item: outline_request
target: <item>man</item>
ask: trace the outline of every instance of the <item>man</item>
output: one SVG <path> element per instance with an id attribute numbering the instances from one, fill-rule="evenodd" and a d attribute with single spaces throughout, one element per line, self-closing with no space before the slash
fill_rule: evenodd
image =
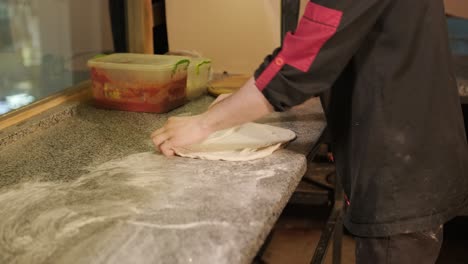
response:
<path id="1" fill-rule="evenodd" d="M 154 143 L 166 156 L 174 155 L 172 148 L 199 142 L 213 132 L 259 118 L 274 110 L 283 111 L 331 88 L 331 96 L 327 117 L 332 137 L 337 168 L 350 202 L 345 219 L 345 225 L 356 237 L 356 263 L 435 263 L 442 241 L 442 225 L 457 214 L 461 208 L 468 206 L 468 153 L 455 77 L 452 70 L 443 4 L 441 0 L 315 0 L 310 2 L 295 32 L 287 35 L 282 46 L 266 59 L 252 78 L 238 92 L 218 102 L 206 112 L 199 116 L 172 118 L 152 135 Z"/>

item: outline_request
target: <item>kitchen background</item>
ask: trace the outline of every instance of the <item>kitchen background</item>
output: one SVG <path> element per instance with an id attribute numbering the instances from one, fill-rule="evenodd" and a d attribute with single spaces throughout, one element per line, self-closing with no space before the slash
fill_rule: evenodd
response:
<path id="1" fill-rule="evenodd" d="M 0 0 L 0 115 L 14 110 L 89 79 L 86 61 L 98 54 L 125 51 L 125 21 L 124 0 L 83 0 L 79 1 L 67 0 Z M 282 32 L 284 26 L 281 15 L 282 5 L 289 1 L 273 0 L 245 0 L 231 1 L 207 0 L 194 2 L 181 0 L 161 1 L 153 1 L 155 13 L 155 53 L 165 53 L 169 46 L 171 50 L 182 50 L 195 51 L 213 60 L 214 70 L 218 72 L 249 73 L 255 69 L 264 56 L 280 45 Z M 453 52 L 459 54 L 468 54 L 468 20 L 460 18 L 448 17 L 448 24 Z M 301 13 L 307 0 L 301 0 Z M 456 4 L 451 9 L 456 11 L 460 9 Z M 114 17 L 111 24 L 111 13 Z M 114 31 L 115 39 L 111 38 Z"/>
<path id="2" fill-rule="evenodd" d="M 62 90 L 89 78 L 88 70 L 86 66 L 87 60 L 96 54 L 113 51 L 112 37 L 109 12 L 108 0 L 82 0 L 78 1 L 68 0 L 0 0 L 0 115 Z"/>

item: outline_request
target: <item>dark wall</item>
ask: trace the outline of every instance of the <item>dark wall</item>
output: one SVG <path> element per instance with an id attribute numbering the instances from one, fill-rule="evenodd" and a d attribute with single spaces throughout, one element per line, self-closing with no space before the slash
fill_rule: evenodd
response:
<path id="1" fill-rule="evenodd" d="M 126 23 L 125 0 L 109 0 L 109 8 L 111 17 L 111 21 L 113 40 L 115 52 L 128 52 L 127 42 L 126 37 Z M 165 15 L 165 0 L 152 0 L 153 5 L 158 5 L 160 12 L 155 12 L 155 15 L 162 16 L 162 23 L 157 25 L 153 28 L 154 42 L 154 50 L 155 54 L 163 54 L 168 52 L 168 43 L 166 22 Z"/>

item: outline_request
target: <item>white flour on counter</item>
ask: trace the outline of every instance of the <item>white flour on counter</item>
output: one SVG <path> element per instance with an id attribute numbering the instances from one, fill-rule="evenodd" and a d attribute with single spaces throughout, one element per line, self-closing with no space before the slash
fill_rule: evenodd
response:
<path id="1" fill-rule="evenodd" d="M 89 173 L 72 182 L 28 182 L 0 190 L 0 209 L 2 216 L 0 223 L 0 263 L 153 263 L 158 260 L 164 259 L 172 263 L 181 263 L 190 258 L 195 264 L 209 262 L 226 263 L 227 256 L 236 256 L 240 246 L 234 241 L 241 241 L 242 232 L 258 228 L 257 215 L 259 210 L 266 210 L 255 205 L 266 201 L 273 203 L 282 197 L 275 191 L 258 185 L 275 177 L 281 177 L 284 168 L 274 167 L 272 161 L 268 162 L 271 168 L 266 169 L 263 160 L 238 163 L 194 160 L 181 158 L 166 158 L 158 154 L 145 152 L 108 162 L 90 169 Z M 262 170 L 251 170 L 257 166 Z"/>

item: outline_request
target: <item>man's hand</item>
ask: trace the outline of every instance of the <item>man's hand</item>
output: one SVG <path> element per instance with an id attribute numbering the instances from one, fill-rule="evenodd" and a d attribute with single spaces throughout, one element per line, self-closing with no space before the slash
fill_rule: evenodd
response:
<path id="1" fill-rule="evenodd" d="M 175 154 L 173 148 L 179 146 L 191 145 L 203 141 L 212 131 L 204 123 L 201 114 L 196 116 L 184 117 L 173 117 L 169 118 L 165 125 L 161 128 L 152 133 L 151 137 L 154 144 L 165 156 L 172 156 Z"/>
<path id="2" fill-rule="evenodd" d="M 188 117 L 175 117 L 169 118 L 168 122 L 161 128 L 155 131 L 151 136 L 154 144 L 164 155 L 169 156 L 174 155 L 173 147 L 181 147 L 201 142 L 212 133 L 219 130 L 236 126 L 248 122 L 253 121 L 273 111 L 272 107 L 255 85 L 255 81 L 252 77 L 247 83 L 236 92 L 229 96 L 222 96 L 213 103 L 206 112 L 200 115 Z"/>

